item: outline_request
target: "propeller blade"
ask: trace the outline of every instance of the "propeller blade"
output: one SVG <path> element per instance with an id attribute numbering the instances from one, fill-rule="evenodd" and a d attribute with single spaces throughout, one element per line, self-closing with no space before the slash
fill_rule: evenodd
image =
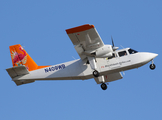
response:
<path id="1" fill-rule="evenodd" d="M 112 47 L 114 47 L 113 37 L 111 36 L 112 43 Z"/>
<path id="2" fill-rule="evenodd" d="M 112 48 L 114 52 L 116 50 L 120 47 L 115 47 L 114 44 L 113 37 L 111 35 L 112 44 Z"/>

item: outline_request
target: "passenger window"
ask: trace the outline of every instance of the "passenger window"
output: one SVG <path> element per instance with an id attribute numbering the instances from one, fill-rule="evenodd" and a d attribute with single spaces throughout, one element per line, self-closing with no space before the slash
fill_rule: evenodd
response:
<path id="1" fill-rule="evenodd" d="M 126 51 L 121 51 L 123 52 L 118 52 L 119 57 L 121 57 L 127 55 Z"/>

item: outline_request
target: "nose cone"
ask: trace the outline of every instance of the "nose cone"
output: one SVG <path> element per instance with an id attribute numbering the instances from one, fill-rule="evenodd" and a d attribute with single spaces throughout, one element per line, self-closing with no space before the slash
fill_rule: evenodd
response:
<path id="1" fill-rule="evenodd" d="M 150 58 L 153 59 L 158 56 L 158 54 L 152 53 L 150 53 Z"/>
<path id="2" fill-rule="evenodd" d="M 140 53 L 141 58 L 140 56 L 141 59 L 140 60 L 144 62 L 142 63 L 146 63 L 145 64 L 149 62 L 150 61 L 152 61 L 156 56 L 157 58 L 158 54 L 146 52 L 144 52 Z M 139 58 L 138 57 L 138 59 L 139 59 Z"/>

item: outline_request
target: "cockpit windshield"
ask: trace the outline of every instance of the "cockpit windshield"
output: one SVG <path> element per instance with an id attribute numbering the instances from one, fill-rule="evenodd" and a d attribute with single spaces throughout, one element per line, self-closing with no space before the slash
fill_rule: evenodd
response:
<path id="1" fill-rule="evenodd" d="M 139 51 L 132 50 L 134 49 L 130 49 L 128 50 L 129 54 L 134 54 L 138 52 Z"/>

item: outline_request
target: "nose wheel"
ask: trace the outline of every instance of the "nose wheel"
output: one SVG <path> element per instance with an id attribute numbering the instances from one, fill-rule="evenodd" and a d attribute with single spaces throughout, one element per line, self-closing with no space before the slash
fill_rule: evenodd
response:
<path id="1" fill-rule="evenodd" d="M 150 64 L 150 69 L 153 70 L 156 68 L 155 64 Z"/>
<path id="2" fill-rule="evenodd" d="M 107 89 L 107 85 L 104 83 L 102 83 L 101 86 L 102 89 L 105 90 Z"/>
<path id="3" fill-rule="evenodd" d="M 152 64 L 150 64 L 150 69 L 153 70 L 157 67 L 155 65 L 152 59 Z"/>

